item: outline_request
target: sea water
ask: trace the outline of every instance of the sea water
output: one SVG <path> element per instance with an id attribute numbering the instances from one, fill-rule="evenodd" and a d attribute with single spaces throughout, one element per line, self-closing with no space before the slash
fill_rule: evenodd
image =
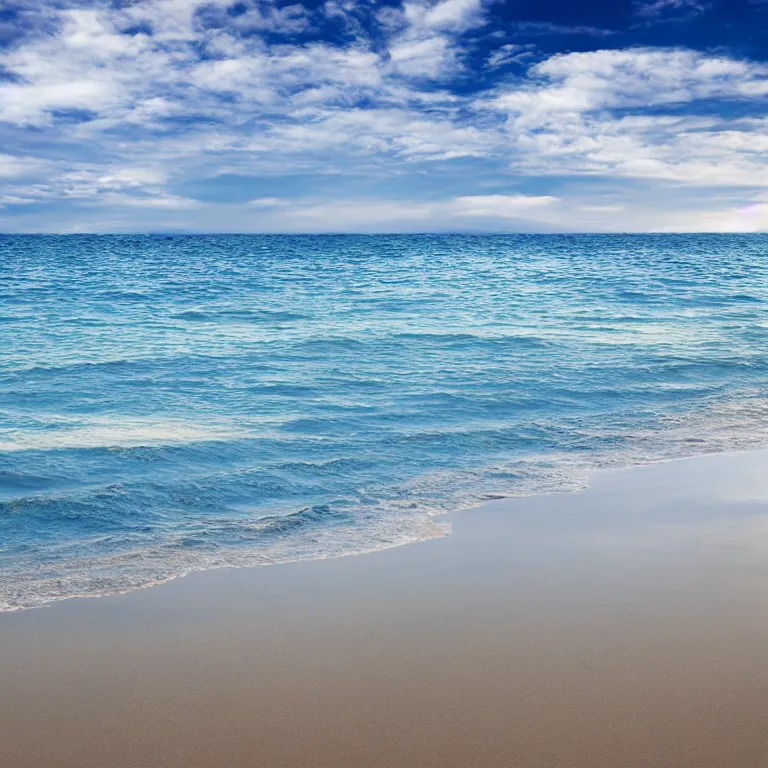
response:
<path id="1" fill-rule="evenodd" d="M 103 595 L 149 586 L 195 570 L 361 553 L 443 534 L 442 514 L 497 497 L 582 488 L 588 470 L 768 445 L 768 235 L 540 236 L 10 236 L 0 237 L 0 611 L 32 607 L 77 595 Z"/>

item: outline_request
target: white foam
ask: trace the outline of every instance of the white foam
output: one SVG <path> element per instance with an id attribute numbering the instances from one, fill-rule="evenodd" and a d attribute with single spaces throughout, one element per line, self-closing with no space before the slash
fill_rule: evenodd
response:
<path id="1" fill-rule="evenodd" d="M 759 396 L 746 400 L 721 403 L 714 409 L 665 418 L 666 428 L 637 431 L 631 444 L 591 454 L 556 452 L 546 455 L 533 455 L 473 470 L 438 471 L 415 478 L 401 488 L 401 498 L 383 500 L 353 526 L 331 526 L 295 532 L 288 539 L 263 541 L 249 536 L 253 521 L 243 521 L 241 546 L 216 543 L 206 552 L 173 547 L 172 536 L 135 551 L 91 559 L 75 557 L 57 564 L 56 573 L 44 578 L 38 569 L 17 572 L 0 584 L 0 612 L 38 607 L 73 597 L 99 597 L 146 588 L 197 571 L 357 555 L 446 535 L 450 529 L 442 514 L 477 506 L 492 497 L 530 496 L 545 493 L 581 491 L 588 486 L 593 471 L 629 467 L 705 455 L 768 448 L 768 399 Z M 118 434 L 122 445 L 140 445 L 189 441 L 227 439 L 253 434 L 223 426 L 174 421 L 104 419 L 61 428 L 57 432 L 80 436 L 77 446 L 114 445 Z M 765 530 L 761 527 L 751 531 L 760 546 L 765 546 Z M 108 432 L 110 441 L 94 439 Z"/>
<path id="2" fill-rule="evenodd" d="M 99 418 L 83 423 L 73 424 L 57 419 L 55 423 L 31 429 L 0 431 L 0 451 L 52 450 L 86 448 L 121 448 L 181 444 L 206 441 L 224 441 L 249 437 L 248 431 L 221 424 L 199 424 L 178 420 L 165 420 L 118 418 Z"/>

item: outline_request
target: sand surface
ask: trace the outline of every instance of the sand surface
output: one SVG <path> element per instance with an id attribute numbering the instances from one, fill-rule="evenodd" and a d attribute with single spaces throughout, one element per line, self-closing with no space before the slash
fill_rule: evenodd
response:
<path id="1" fill-rule="evenodd" d="M 344 559 L 198 574 L 149 590 L 111 598 L 66 601 L 46 609 L 0 615 L 0 767 L 5 768 L 380 768 L 766 768 L 768 764 L 768 452 L 711 457 L 596 475 L 588 492 L 500 501 L 452 516 L 452 536 L 386 552 Z"/>

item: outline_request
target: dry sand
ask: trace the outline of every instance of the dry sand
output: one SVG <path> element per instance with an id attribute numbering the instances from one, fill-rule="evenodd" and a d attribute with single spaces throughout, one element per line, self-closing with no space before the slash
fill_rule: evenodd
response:
<path id="1" fill-rule="evenodd" d="M 394 550 L 336 560 L 197 574 L 151 590 L 110 598 L 66 601 L 50 608 L 0 616 L 0 767 L 5 768 L 439 768 L 766 768 L 768 764 L 768 453 L 754 453 L 697 459 L 595 476 L 592 489 L 582 493 L 502 501 L 452 516 L 452 536 Z"/>

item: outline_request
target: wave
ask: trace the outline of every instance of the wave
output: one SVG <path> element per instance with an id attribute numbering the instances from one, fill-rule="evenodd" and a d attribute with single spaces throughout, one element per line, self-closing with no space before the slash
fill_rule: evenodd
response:
<path id="1" fill-rule="evenodd" d="M 292 311 L 236 309 L 207 310 L 201 309 L 192 309 L 174 313 L 169 316 L 173 319 L 196 323 L 238 322 L 262 324 L 272 324 L 289 323 L 309 319 L 310 315 Z"/>
<path id="2" fill-rule="evenodd" d="M 16 471 L 8 471 L 0 470 L 0 497 L 4 494 L 12 494 L 16 495 L 20 491 L 38 490 L 42 491 L 55 486 L 61 483 L 62 479 L 24 472 Z"/>
<path id="3" fill-rule="evenodd" d="M 26 554 L 0 587 L 0 610 L 17 610 L 39 606 L 76 596 L 101 596 L 145 588 L 196 571 L 227 567 L 240 567 L 360 554 L 448 534 L 449 528 L 440 516 L 499 498 L 584 490 L 593 471 L 619 468 L 702 455 L 768 447 L 768 400 L 759 397 L 722 404 L 713 411 L 667 417 L 665 429 L 635 433 L 634 442 L 587 453 L 579 449 L 522 455 L 517 458 L 461 471 L 437 469 L 419 474 L 405 483 L 370 486 L 368 495 L 354 495 L 291 509 L 290 500 L 295 494 L 318 495 L 324 486 L 298 488 L 280 474 L 343 478 L 372 469 L 365 461 L 349 457 L 316 462 L 280 462 L 269 474 L 262 470 L 200 477 L 184 486 L 107 486 L 56 496 L 29 496 L 0 504 L 0 513 L 32 516 L 58 527 L 69 522 L 92 536 L 86 544 L 73 540 L 63 546 L 66 557 L 46 576 L 36 564 L 35 548 L 46 549 L 37 526 L 37 540 L 27 545 Z M 265 513 L 261 507 L 230 505 L 227 488 L 272 489 L 279 511 Z M 188 518 L 161 514 L 153 519 L 137 512 L 145 508 L 169 508 L 188 506 Z M 600 445 L 599 433 L 584 433 L 584 445 Z"/>
<path id="4" fill-rule="evenodd" d="M 159 421 L 148 419 L 112 418 L 101 418 L 84 424 L 52 428 L 49 424 L 46 429 L 5 430 L 0 433 L 0 451 L 10 452 L 21 451 L 52 451 L 72 449 L 150 447 L 154 446 L 245 439 L 250 435 L 247 431 L 223 425 L 209 425 L 173 420 Z"/>
<path id="5" fill-rule="evenodd" d="M 111 290 L 99 291 L 97 295 L 99 299 L 105 299 L 111 301 L 151 301 L 153 298 L 153 291 Z"/>
<path id="6" fill-rule="evenodd" d="M 508 334 L 490 333 L 486 334 L 472 333 L 441 333 L 419 332 L 409 332 L 392 335 L 392 339 L 396 341 L 404 341 L 429 345 L 436 343 L 450 345 L 472 345 L 505 346 L 533 348 L 546 348 L 553 345 L 553 340 L 534 334 Z"/>
<path id="7" fill-rule="evenodd" d="M 351 554 L 440 534 L 439 516 L 495 497 L 580 489 L 591 470 L 768 445 L 768 366 L 762 354 L 767 327 L 765 237 L 467 237 L 273 238 L 223 237 L 167 240 L 137 237 L 26 239 L 20 249 L 14 237 L 0 241 L 0 279 L 11 278 L 2 318 L 9 323 L 0 376 L 0 601 L 5 607 L 39 605 L 76 594 L 104 594 L 147 586 L 193 570 Z M 45 301 L 43 316 L 30 312 Z"/>
<path id="8" fill-rule="evenodd" d="M 284 563 L 307 559 L 322 559 L 366 553 L 446 535 L 450 527 L 425 515 L 406 524 L 398 518 L 382 516 L 362 530 L 348 523 L 349 517 L 323 506 L 302 508 L 290 514 L 269 516 L 249 522 L 212 521 L 209 531 L 217 533 L 217 543 L 213 545 L 209 532 L 170 532 L 157 542 L 136 541 L 132 549 L 111 553 L 107 550 L 94 557 L 72 556 L 56 567 L 55 572 L 41 570 L 38 566 L 18 559 L 16 567 L 0 585 L 0 612 L 17 611 L 45 606 L 66 599 L 115 595 L 155 586 L 196 571 Z"/>

